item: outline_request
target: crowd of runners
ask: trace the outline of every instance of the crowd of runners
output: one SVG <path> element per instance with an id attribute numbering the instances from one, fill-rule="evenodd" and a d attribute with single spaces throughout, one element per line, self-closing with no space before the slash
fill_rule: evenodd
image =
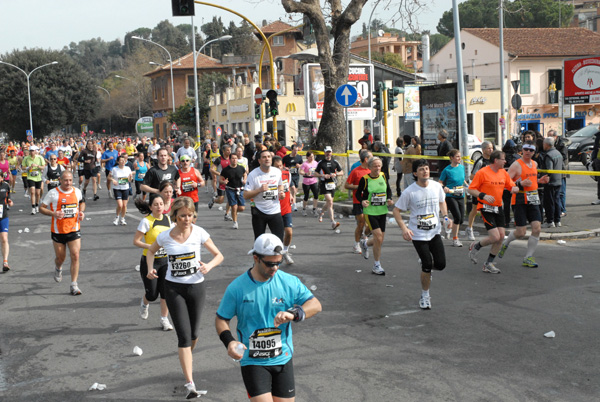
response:
<path id="1" fill-rule="evenodd" d="M 160 298 L 160 325 L 165 332 L 175 329 L 188 399 L 199 396 L 193 381 L 192 351 L 196 345 L 206 292 L 204 279 L 224 258 L 208 229 L 198 226 L 199 192 L 204 191 L 211 195 L 207 208 L 223 203 L 224 219 L 234 231 L 240 228 L 239 215 L 249 203 L 254 242 L 252 267 L 229 285 L 217 311 L 216 330 L 230 357 L 241 361 L 243 379 L 251 400 L 293 400 L 295 393 L 292 361 L 291 322 L 300 322 L 320 312 L 321 304 L 297 278 L 278 269 L 283 264 L 295 264 L 290 252 L 294 211 L 322 223 L 325 217 L 334 232 L 341 226 L 334 212 L 334 199 L 341 186 L 351 191 L 355 223 L 351 251 L 367 260 L 373 254 L 373 274 L 386 275 L 381 260 L 387 223 L 396 222 L 405 241 L 412 242 L 421 267 L 421 294 L 418 304 L 424 310 L 431 309 L 431 270 L 444 270 L 446 263 L 444 236 L 452 247 L 462 247 L 458 227 L 463 223 L 467 193 L 473 199 L 465 236 L 472 242 L 465 252 L 475 264 L 482 248 L 491 246 L 482 272 L 498 274 L 495 258 L 503 258 L 511 242 L 524 236 L 528 223 L 532 231 L 522 265 L 537 268 L 534 256 L 541 228 L 539 184 L 548 184 L 549 176 L 539 174 L 535 160 L 536 144 L 528 140 L 522 145 L 522 156 L 506 167 L 507 155 L 484 142 L 482 158 L 476 162 L 471 176 L 467 179 L 458 149 L 448 151 L 449 162 L 435 181 L 431 179 L 429 162 L 417 157 L 404 160 L 397 165 L 396 201 L 388 178 L 388 160 L 376 155 L 367 147 L 359 152 L 359 161 L 347 176 L 327 145 L 319 162 L 312 151 L 299 153 L 299 144 L 287 148 L 269 138 L 223 137 L 221 143 L 208 139 L 196 148 L 188 136 L 177 142 L 129 138 L 79 139 L 58 137 L 35 143 L 9 144 L 0 151 L 0 226 L 4 272 L 9 272 L 9 211 L 14 196 L 20 192 L 31 201 L 31 215 L 39 213 L 50 216 L 52 242 L 55 254 L 54 281 L 61 282 L 68 249 L 70 258 L 70 293 L 75 296 L 83 294 L 78 283 L 81 242 L 80 226 L 85 218 L 86 204 L 105 196 L 115 201 L 115 215 L 110 224 L 125 225 L 130 197 L 143 216 L 133 236 L 133 245 L 142 249 L 139 273 L 144 291 L 139 304 L 139 318 L 148 320 L 150 303 Z M 503 209 L 507 192 L 517 228 L 505 237 L 506 218 Z M 479 212 L 488 234 L 475 241 L 471 225 Z M 237 316 L 237 339 L 233 335 L 230 320 Z M 393 220 L 388 220 L 388 211 L 392 207 Z"/>

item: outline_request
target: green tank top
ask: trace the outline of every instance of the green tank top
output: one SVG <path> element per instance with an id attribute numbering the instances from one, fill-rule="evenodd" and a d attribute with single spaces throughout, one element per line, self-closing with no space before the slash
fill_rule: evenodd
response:
<path id="1" fill-rule="evenodd" d="M 364 214 L 371 215 L 382 215 L 387 214 L 388 210 L 386 200 L 387 202 L 387 185 L 384 174 L 380 173 L 379 177 L 374 179 L 368 174 L 364 176 L 367 183 L 367 188 L 369 195 L 369 206 L 363 208 Z"/>

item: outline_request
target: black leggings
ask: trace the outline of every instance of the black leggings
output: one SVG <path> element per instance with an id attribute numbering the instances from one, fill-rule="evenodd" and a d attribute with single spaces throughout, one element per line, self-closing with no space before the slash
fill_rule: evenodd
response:
<path id="1" fill-rule="evenodd" d="M 172 282 L 167 280 L 165 284 L 166 296 L 166 301 L 177 335 L 179 348 L 191 347 L 192 341 L 198 339 L 199 333 L 199 326 L 205 299 L 205 286 L 204 282 L 193 284 L 184 284 Z"/>
<path id="2" fill-rule="evenodd" d="M 141 190 L 141 186 L 143 183 L 143 181 L 135 181 L 136 192 L 136 196 L 137 195 L 143 194 L 145 196 L 146 194 L 147 193 Z"/>
<path id="3" fill-rule="evenodd" d="M 397 196 L 400 197 L 401 193 L 401 183 L 403 178 L 403 174 L 400 170 L 400 172 L 397 172 L 396 183 L 396 188 Z"/>
<path id="4" fill-rule="evenodd" d="M 452 215 L 454 224 L 459 225 L 463 223 L 464 217 L 464 198 L 460 198 L 452 197 L 447 196 L 445 200 L 446 200 L 447 207 L 449 211 Z"/>
<path id="5" fill-rule="evenodd" d="M 312 191 L 314 199 L 318 199 L 319 193 L 319 189 L 318 182 L 310 185 L 302 184 L 304 195 L 304 200 L 305 202 L 309 200 L 309 195 L 310 191 Z"/>
<path id="6" fill-rule="evenodd" d="M 429 241 L 423 241 L 413 240 L 413 244 L 421 260 L 421 267 L 423 272 L 430 273 L 432 269 L 439 270 L 443 270 L 446 266 L 446 261 L 445 252 L 441 236 L 439 234 Z"/>
<path id="7" fill-rule="evenodd" d="M 27 178 L 26 176 L 22 176 L 23 185 L 25 190 L 29 189 L 28 188 L 28 183 Z"/>
<path id="8" fill-rule="evenodd" d="M 146 299 L 150 302 L 155 301 L 160 294 L 161 299 L 166 299 L 165 290 L 165 279 L 168 265 L 167 258 L 154 258 L 154 268 L 156 269 L 158 278 L 150 280 L 152 279 L 147 278 L 148 270 L 146 259 L 146 256 L 142 255 L 140 262 L 140 273 L 144 286 Z"/>
<path id="9" fill-rule="evenodd" d="M 276 235 L 278 237 L 283 241 L 284 228 L 283 221 L 281 213 L 272 214 L 272 215 L 265 214 L 255 207 L 251 207 L 252 221 L 252 225 L 255 239 L 261 235 L 265 233 L 266 227 L 268 226 L 272 234 Z"/>

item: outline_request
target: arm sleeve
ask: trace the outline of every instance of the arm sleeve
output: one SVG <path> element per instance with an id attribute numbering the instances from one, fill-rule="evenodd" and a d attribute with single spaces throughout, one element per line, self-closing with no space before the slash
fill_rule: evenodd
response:
<path id="1" fill-rule="evenodd" d="M 390 186 L 389 181 L 386 176 L 386 198 L 388 199 L 392 199 L 393 195 L 392 194 L 392 190 Z"/>
<path id="2" fill-rule="evenodd" d="M 367 185 L 365 177 L 362 177 L 359 182 L 358 187 L 355 194 L 356 198 L 360 203 L 364 200 L 368 200 L 368 192 Z"/>

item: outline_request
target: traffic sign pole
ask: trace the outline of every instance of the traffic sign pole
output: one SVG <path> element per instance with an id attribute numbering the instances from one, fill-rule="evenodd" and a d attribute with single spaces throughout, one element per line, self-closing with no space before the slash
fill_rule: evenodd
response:
<path id="1" fill-rule="evenodd" d="M 352 106 L 356 103 L 358 96 L 358 92 L 352 85 L 344 84 L 337 88 L 335 95 L 337 101 L 341 106 L 345 108 L 346 134 L 346 147 L 347 169 L 348 176 L 350 172 L 350 166 L 349 155 L 348 151 L 350 147 L 349 129 L 348 118 L 348 107 Z"/>

